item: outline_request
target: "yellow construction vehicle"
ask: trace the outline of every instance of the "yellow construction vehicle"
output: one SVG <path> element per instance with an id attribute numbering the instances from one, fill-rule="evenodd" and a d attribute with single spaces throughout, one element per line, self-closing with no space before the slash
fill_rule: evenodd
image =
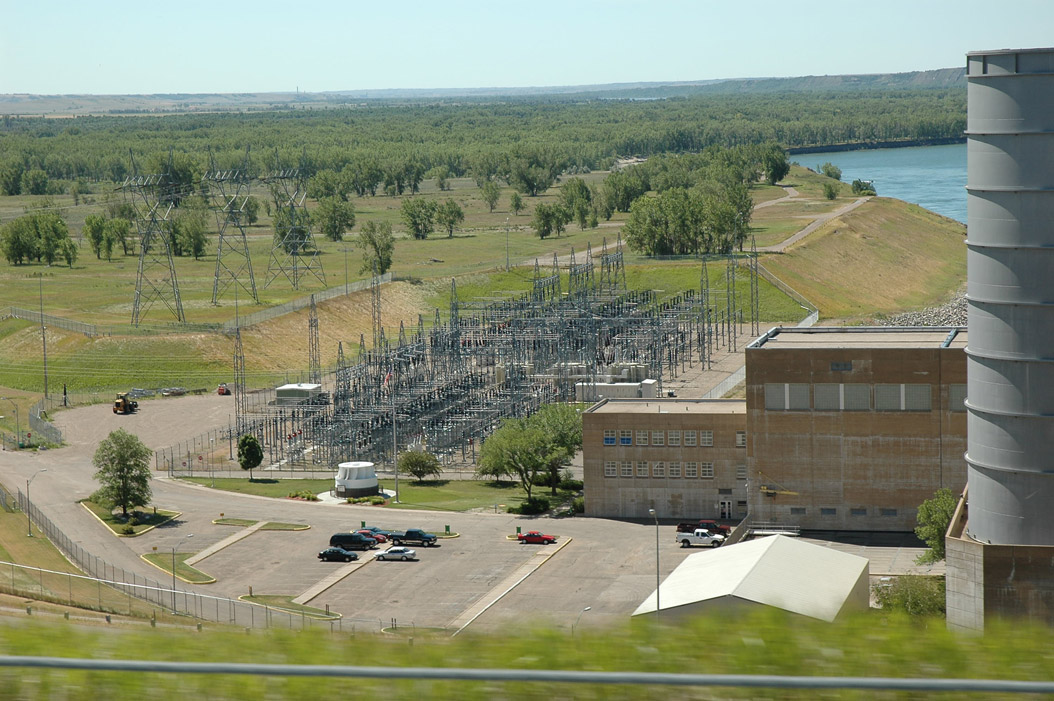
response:
<path id="1" fill-rule="evenodd" d="M 117 393 L 113 406 L 113 413 L 118 414 L 131 414 L 138 410 L 138 404 L 135 400 L 130 399 L 127 392 Z"/>

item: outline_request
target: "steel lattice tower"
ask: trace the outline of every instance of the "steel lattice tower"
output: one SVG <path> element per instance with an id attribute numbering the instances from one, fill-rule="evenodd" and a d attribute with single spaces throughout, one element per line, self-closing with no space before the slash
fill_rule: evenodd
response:
<path id="1" fill-rule="evenodd" d="M 372 266 L 371 291 L 371 305 L 373 336 L 373 349 L 379 349 L 381 337 L 383 333 L 381 318 L 381 306 L 380 283 L 375 261 Z"/>
<path id="2" fill-rule="evenodd" d="M 760 333 L 760 302 L 758 277 L 759 269 L 759 262 L 755 238 L 752 234 L 751 239 L 750 266 L 751 304 L 751 332 L 756 338 Z"/>
<path id="3" fill-rule="evenodd" d="M 244 160 L 240 169 L 222 170 L 217 167 L 211 149 L 209 153 L 210 169 L 202 178 L 202 183 L 207 186 L 212 206 L 216 213 L 219 233 L 218 238 L 212 304 L 218 306 L 220 296 L 233 284 L 237 284 L 249 294 L 255 302 L 259 301 L 244 225 L 251 180 L 249 168 L 249 149 L 247 146 Z M 227 231 L 233 225 L 233 231 Z"/>
<path id="4" fill-rule="evenodd" d="M 246 411 L 246 383 L 245 360 L 240 328 L 235 328 L 234 369 L 234 392 L 235 414 L 235 426 L 239 437 L 244 432 Z"/>
<path id="5" fill-rule="evenodd" d="M 319 339 L 319 323 L 315 299 L 315 295 L 311 295 L 310 300 L 308 332 L 309 354 L 309 383 L 321 384 L 321 369 Z"/>
<path id="6" fill-rule="evenodd" d="M 265 180 L 270 186 L 275 208 L 275 230 L 265 288 L 280 276 L 285 277 L 294 289 L 299 289 L 303 278 L 311 274 L 325 286 L 326 282 L 319 251 L 313 242 L 309 216 L 305 208 L 307 175 L 304 168 L 283 169 L 276 153 L 274 170 Z"/>
<path id="7" fill-rule="evenodd" d="M 130 194 L 131 202 L 136 214 L 136 225 L 140 241 L 140 250 L 131 323 L 137 327 L 155 302 L 161 301 L 180 322 L 185 324 L 185 320 L 168 232 L 169 227 L 168 216 L 174 205 L 174 193 L 171 175 L 171 154 L 166 172 L 159 174 L 139 174 L 135 159 L 130 155 L 133 174 L 124 181 L 122 188 Z"/>

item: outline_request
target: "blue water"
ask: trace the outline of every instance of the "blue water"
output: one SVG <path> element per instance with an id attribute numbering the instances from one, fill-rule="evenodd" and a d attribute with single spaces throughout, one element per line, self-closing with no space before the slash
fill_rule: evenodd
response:
<path id="1" fill-rule="evenodd" d="M 925 208 L 961 222 L 966 223 L 966 144 L 862 150 L 849 152 L 794 154 L 789 157 L 791 161 L 816 170 L 822 163 L 829 162 L 842 169 L 842 182 L 849 183 L 856 179 L 873 181 L 879 196 L 891 197 L 917 204 Z"/>

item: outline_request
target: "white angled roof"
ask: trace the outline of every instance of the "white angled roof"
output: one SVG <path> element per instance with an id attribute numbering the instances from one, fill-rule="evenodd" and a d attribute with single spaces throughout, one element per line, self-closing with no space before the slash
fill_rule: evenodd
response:
<path id="1" fill-rule="evenodd" d="M 662 611 L 721 598 L 730 597 L 776 607 L 799 614 L 828 621 L 834 620 L 862 577 L 866 578 L 870 566 L 867 559 L 790 537 L 777 535 L 696 553 L 688 557 L 659 585 Z M 655 613 L 656 596 L 654 591 L 633 614 Z"/>

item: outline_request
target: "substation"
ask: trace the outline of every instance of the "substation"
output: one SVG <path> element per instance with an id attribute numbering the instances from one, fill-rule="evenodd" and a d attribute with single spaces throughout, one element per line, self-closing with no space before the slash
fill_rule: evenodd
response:
<path id="1" fill-rule="evenodd" d="M 596 256 L 587 248 L 584 262 L 577 262 L 573 251 L 565 268 L 554 255 L 551 269 L 536 262 L 530 291 L 517 296 L 466 303 L 458 301 L 456 281 L 451 282 L 451 304 L 446 318 L 437 308 L 430 326 L 421 315 L 413 328 L 400 323 L 397 338 L 388 338 L 380 321 L 381 287 L 375 274 L 372 286 L 373 342 L 369 345 L 363 333 L 351 359 L 341 343 L 329 393 L 321 390 L 317 310 L 312 298 L 308 325 L 309 377 L 315 392 L 292 403 L 247 391 L 240 329 L 235 334 L 234 387 L 237 436 L 252 432 L 264 446 L 265 464 L 285 470 L 309 470 L 350 461 L 391 462 L 396 452 L 409 447 L 429 451 L 445 462 L 473 459 L 477 446 L 506 418 L 527 416 L 546 404 L 561 401 L 597 401 L 611 383 L 633 384 L 651 379 L 655 393 L 662 393 L 662 378 L 673 378 L 698 363 L 710 368 L 712 352 L 724 348 L 733 350 L 744 325 L 758 333 L 758 271 L 756 251 L 711 258 L 724 266 L 723 286 L 712 289 L 705 258 L 700 265 L 700 288 L 673 294 L 627 289 L 621 241 Z M 749 298 L 736 294 L 737 279 L 749 278 Z M 179 472 L 178 455 L 158 467 Z"/>

